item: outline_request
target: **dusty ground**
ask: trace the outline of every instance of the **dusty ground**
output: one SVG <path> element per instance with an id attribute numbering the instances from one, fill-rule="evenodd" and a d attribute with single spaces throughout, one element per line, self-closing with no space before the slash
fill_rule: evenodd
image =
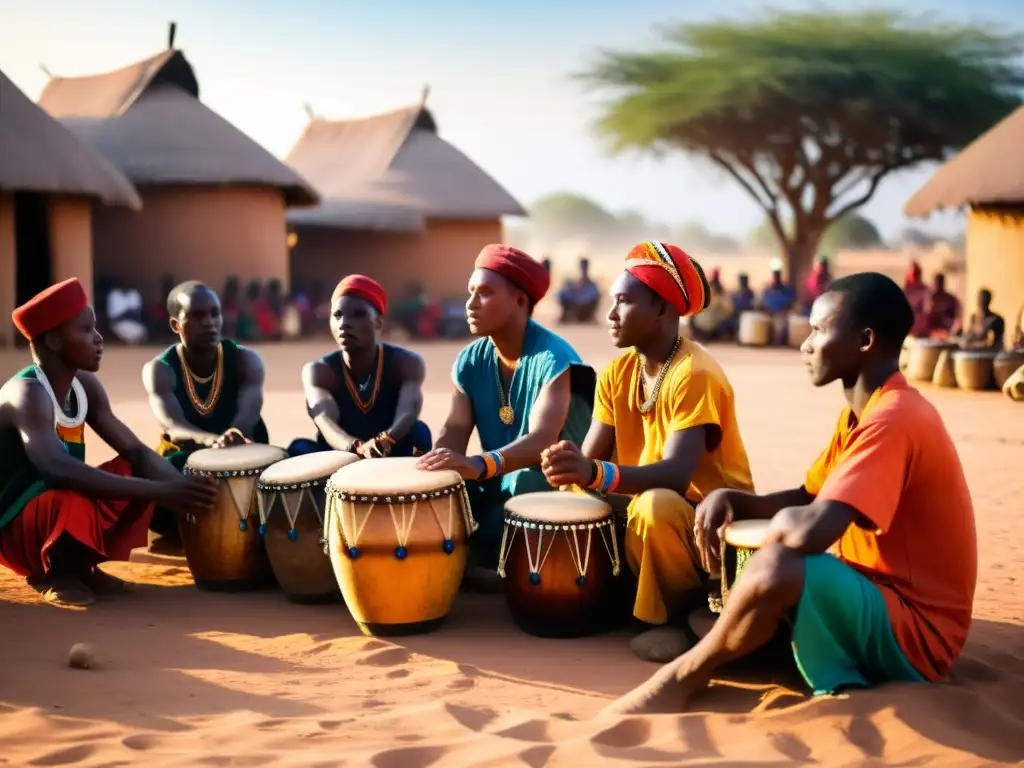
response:
<path id="1" fill-rule="evenodd" d="M 143 583 L 137 593 L 76 612 L 45 605 L 16 578 L 0 573 L 0 765 L 365 765 L 413 767 L 423 765 L 591 765 L 618 760 L 639 765 L 720 763 L 955 764 L 1024 761 L 1024 514 L 1024 409 L 1001 396 L 928 389 L 956 440 L 975 499 L 981 557 L 974 626 L 966 653 L 946 686 L 892 686 L 837 699 L 811 701 L 794 692 L 796 682 L 789 671 L 777 670 L 723 683 L 688 715 L 599 722 L 588 719 L 607 701 L 649 676 L 653 667 L 631 658 L 622 634 L 575 641 L 541 641 L 515 631 L 500 596 L 462 595 L 446 627 L 434 634 L 387 643 L 361 636 L 343 608 L 291 605 L 278 593 L 218 595 L 195 591 L 185 569 L 122 564 L 117 571 Z M 737 391 L 742 431 L 759 489 L 771 489 L 796 484 L 832 430 L 842 400 L 839 389 L 812 390 L 795 352 L 715 348 Z M 299 366 L 324 351 L 318 344 L 260 347 L 268 366 L 266 416 L 272 437 L 279 445 L 311 432 L 298 388 Z M 144 400 L 139 370 L 153 350 L 108 351 L 101 375 L 123 420 L 152 442 L 156 429 Z M 425 416 L 435 431 L 444 417 L 456 344 L 418 346 L 429 364 Z M 601 330 L 573 329 L 564 333 L 597 368 L 613 355 Z M 65 667 L 69 647 L 81 640 L 95 642 L 101 669 L 79 672 Z M 0 354 L 0 374 L 7 376 L 23 364 L 22 355 Z M 93 440 L 89 459 L 95 463 L 111 455 Z"/>

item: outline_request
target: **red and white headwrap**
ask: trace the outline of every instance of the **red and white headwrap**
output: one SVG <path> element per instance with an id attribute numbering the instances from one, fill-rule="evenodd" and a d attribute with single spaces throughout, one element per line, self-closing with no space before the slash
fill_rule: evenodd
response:
<path id="1" fill-rule="evenodd" d="M 709 284 L 700 265 L 677 246 L 654 241 L 648 241 L 634 246 L 626 257 L 626 271 L 642 282 L 677 310 L 681 317 L 696 315 L 708 307 L 711 298 Z"/>
<path id="2" fill-rule="evenodd" d="M 364 275 L 353 274 L 346 277 L 337 284 L 332 296 L 332 303 L 342 296 L 349 295 L 354 296 L 368 302 L 382 315 L 386 314 L 387 304 L 387 294 L 383 287 L 376 281 Z"/>
<path id="3" fill-rule="evenodd" d="M 12 314 L 13 323 L 26 338 L 31 340 L 55 329 L 78 316 L 88 305 L 88 298 L 82 285 L 77 278 L 72 278 L 49 287 L 14 310 Z"/>

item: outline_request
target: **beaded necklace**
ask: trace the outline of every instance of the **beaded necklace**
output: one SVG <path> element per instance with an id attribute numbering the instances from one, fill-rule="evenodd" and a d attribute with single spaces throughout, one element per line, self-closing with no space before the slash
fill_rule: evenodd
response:
<path id="1" fill-rule="evenodd" d="M 48 378 L 40 365 L 35 365 L 34 369 L 37 381 L 42 385 L 53 403 L 55 425 L 67 429 L 74 429 L 82 425 L 86 419 L 88 407 L 87 397 L 83 388 L 77 378 L 73 378 L 63 406 L 59 404 Z M 70 407 L 70 399 L 73 391 L 78 408 L 77 414 L 72 415 L 66 413 Z"/>
<path id="2" fill-rule="evenodd" d="M 649 385 L 646 372 L 647 358 L 643 355 L 639 355 L 641 375 L 641 396 L 644 391 L 648 393 L 646 399 L 641 401 L 639 409 L 642 414 L 648 414 L 655 406 L 664 380 L 680 345 L 680 337 L 677 336 L 670 353 L 653 383 Z"/>
<path id="3" fill-rule="evenodd" d="M 194 408 L 200 416 L 207 417 L 215 408 L 221 393 L 223 381 L 223 347 L 219 343 L 217 349 L 217 361 L 213 374 L 207 377 L 199 377 L 192 371 L 187 362 L 183 347 L 180 343 L 175 349 L 181 365 L 186 392 Z M 196 389 L 196 384 L 205 384 L 211 382 L 210 391 L 205 398 L 200 398 Z"/>
<path id="4" fill-rule="evenodd" d="M 361 397 L 360 391 L 365 390 L 369 383 L 369 377 L 366 384 L 357 386 L 353 379 L 347 364 L 343 364 L 344 378 L 346 386 L 353 400 L 362 413 L 366 414 L 373 408 L 380 389 L 382 378 L 384 354 L 378 344 L 375 352 L 377 363 L 373 387 L 368 400 L 364 402 Z"/>

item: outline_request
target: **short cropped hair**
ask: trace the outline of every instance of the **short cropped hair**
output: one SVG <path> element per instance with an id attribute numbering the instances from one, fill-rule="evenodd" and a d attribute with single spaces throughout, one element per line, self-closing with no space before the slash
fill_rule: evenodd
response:
<path id="1" fill-rule="evenodd" d="M 844 308 L 858 326 L 872 329 L 881 343 L 890 350 L 898 350 L 913 327 L 914 321 L 913 311 L 903 289 L 889 277 L 876 272 L 862 272 L 836 279 L 829 286 L 829 291 L 844 295 Z"/>
<path id="2" fill-rule="evenodd" d="M 199 281 L 191 280 L 179 284 L 172 289 L 168 295 L 166 307 L 169 317 L 178 317 L 183 308 L 180 299 L 181 296 L 190 296 L 200 290 L 204 290 L 214 293 L 211 289 L 203 283 Z"/>

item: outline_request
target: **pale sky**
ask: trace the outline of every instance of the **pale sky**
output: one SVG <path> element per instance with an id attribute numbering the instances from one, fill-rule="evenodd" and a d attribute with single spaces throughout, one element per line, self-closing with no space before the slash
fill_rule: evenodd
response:
<path id="1" fill-rule="evenodd" d="M 635 210 L 670 225 L 697 220 L 712 229 L 741 236 L 760 221 L 757 206 L 723 176 L 679 155 L 660 161 L 630 157 L 610 159 L 591 129 L 598 103 L 568 76 L 584 68 L 599 47 L 636 49 L 656 42 L 655 25 L 709 17 L 710 4 L 644 0 L 618 4 L 605 0 L 522 0 L 506 3 L 465 0 L 295 0 L 0 0 L 0 68 L 34 100 L 48 80 L 39 65 L 60 76 L 107 72 L 165 49 L 169 21 L 178 22 L 177 42 L 196 70 L 202 101 L 275 154 L 283 157 L 306 123 L 305 102 L 328 119 L 361 116 L 415 103 L 425 82 L 431 85 L 429 103 L 443 137 L 458 147 L 526 205 L 550 191 L 577 191 L 613 210 Z M 913 7 L 951 20 L 1024 24 L 1024 0 L 917 0 Z M 907 171 L 885 183 L 864 211 L 889 236 L 903 228 L 902 205 L 933 169 Z M 748 14 L 766 5 L 748 0 L 722 0 L 731 15 Z M 933 217 L 928 227 L 949 230 L 956 216 Z M 866 5 L 855 0 L 831 3 L 843 8 Z M 775 6 L 806 7 L 806 3 L 783 0 Z"/>

